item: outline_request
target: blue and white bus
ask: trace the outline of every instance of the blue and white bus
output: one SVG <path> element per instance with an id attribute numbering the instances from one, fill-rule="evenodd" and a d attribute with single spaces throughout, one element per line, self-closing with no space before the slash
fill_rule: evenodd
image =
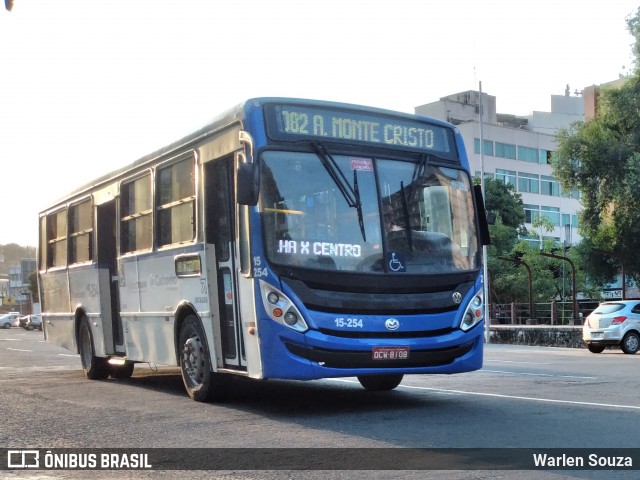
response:
<path id="1" fill-rule="evenodd" d="M 452 125 L 425 117 L 347 104 L 283 98 L 249 99 L 191 135 L 80 188 L 41 212 L 38 265 L 45 339 L 80 354 L 83 370 L 90 379 L 131 377 L 136 362 L 180 367 L 186 390 L 195 401 L 222 401 L 235 374 L 256 379 L 314 379 L 355 376 L 367 390 L 392 390 L 406 374 L 447 374 L 471 371 L 482 367 L 484 331 L 481 250 L 489 239 L 481 193 L 473 186 L 462 138 Z"/>

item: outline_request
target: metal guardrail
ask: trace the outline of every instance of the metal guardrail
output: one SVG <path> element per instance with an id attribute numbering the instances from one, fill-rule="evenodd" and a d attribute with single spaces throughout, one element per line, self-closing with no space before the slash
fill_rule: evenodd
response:
<path id="1" fill-rule="evenodd" d="M 581 307 L 578 314 L 578 318 L 574 318 L 574 307 L 573 302 L 555 302 L 535 303 L 531 306 L 527 303 L 491 304 L 490 311 L 491 324 L 522 325 L 581 325 L 584 319 L 593 309 Z"/>

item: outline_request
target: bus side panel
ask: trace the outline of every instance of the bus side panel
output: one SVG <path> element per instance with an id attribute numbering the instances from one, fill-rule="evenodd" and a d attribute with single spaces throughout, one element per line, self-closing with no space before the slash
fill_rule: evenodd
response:
<path id="1" fill-rule="evenodd" d="M 207 279 L 204 272 L 199 276 L 183 278 L 177 278 L 175 270 L 175 257 L 185 253 L 193 253 L 193 247 L 187 252 L 183 249 L 171 250 L 154 255 L 142 256 L 133 261 L 126 262 L 124 266 L 125 278 L 123 287 L 121 283 L 121 295 L 127 295 L 122 308 L 126 354 L 129 359 L 168 365 L 177 365 L 174 340 L 175 324 L 175 313 L 179 305 L 186 303 L 192 305 L 201 319 L 207 335 L 213 360 L 215 357 L 215 350 L 212 345 L 211 318 L 207 288 Z M 140 306 L 135 310 L 128 308 L 131 304 Z M 135 264 L 135 268 L 129 264 Z"/>
<path id="2" fill-rule="evenodd" d="M 209 314 L 208 319 L 203 319 L 203 325 L 207 337 L 210 354 L 210 358 L 214 371 L 220 368 L 224 367 L 224 362 L 222 344 L 222 332 L 220 322 L 220 307 L 218 293 L 218 283 L 216 265 L 215 245 L 209 244 L 205 244 L 202 261 L 204 282 L 207 288 L 205 289 L 209 306 Z"/>
<path id="3" fill-rule="evenodd" d="M 104 325 L 108 326 L 110 331 L 110 322 L 103 322 L 100 308 L 99 271 L 93 264 L 87 267 L 81 266 L 70 268 L 68 273 L 69 279 L 70 301 L 71 312 L 74 316 L 77 309 L 82 309 L 86 314 L 93 333 L 93 339 L 96 356 L 101 357 L 106 356 L 105 337 Z"/>
<path id="4" fill-rule="evenodd" d="M 126 355 L 129 360 L 151 362 L 161 364 L 175 364 L 175 355 L 173 345 L 174 317 L 173 313 L 176 305 L 175 292 L 177 279 L 174 273 L 172 257 L 148 255 L 126 259 L 122 262 L 120 292 L 122 305 L 121 310 L 123 325 Z M 171 269 L 166 264 L 171 263 Z"/>
<path id="5" fill-rule="evenodd" d="M 77 348 L 75 332 L 74 316 L 71 312 L 69 298 L 69 287 L 67 279 L 67 270 L 48 273 L 41 273 L 40 277 L 43 295 L 42 302 L 42 314 L 45 336 L 46 340 L 49 342 L 77 353 Z"/>
<path id="6" fill-rule="evenodd" d="M 137 257 L 128 257 L 119 260 L 118 272 L 120 277 L 119 286 L 120 309 L 123 317 L 127 316 L 131 312 L 139 312 L 139 290 L 145 286 L 138 281 L 137 262 Z"/>
<path id="7" fill-rule="evenodd" d="M 126 355 L 129 360 L 154 363 L 165 365 L 176 365 L 176 358 L 173 349 L 173 314 L 168 314 L 170 315 L 165 317 L 153 316 L 133 316 L 123 319 L 125 344 L 126 346 Z"/>
<path id="8" fill-rule="evenodd" d="M 260 290 L 253 285 L 257 282 L 253 278 L 249 279 L 240 276 L 239 284 L 240 310 L 240 314 L 242 321 L 243 336 L 247 362 L 247 372 L 250 377 L 259 379 L 263 378 L 263 371 L 258 338 L 258 334 L 249 334 L 249 328 L 254 326 L 257 331 L 256 297 L 255 292 Z"/>
<path id="9" fill-rule="evenodd" d="M 102 268 L 98 270 L 98 289 L 97 296 L 99 303 L 97 312 L 102 322 L 104 334 L 105 354 L 110 355 L 116 353 L 115 346 L 117 339 L 114 339 L 114 335 L 117 335 L 113 327 L 113 322 L 111 296 L 111 282 L 115 281 L 111 277 L 110 269 Z"/>

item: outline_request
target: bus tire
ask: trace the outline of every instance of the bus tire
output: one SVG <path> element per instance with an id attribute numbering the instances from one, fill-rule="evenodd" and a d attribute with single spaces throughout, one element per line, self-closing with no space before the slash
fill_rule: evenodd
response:
<path id="1" fill-rule="evenodd" d="M 200 402 L 212 401 L 217 402 L 225 400 L 227 395 L 229 379 L 227 375 L 212 373 L 210 355 L 203 329 L 199 319 L 194 315 L 188 315 L 181 328 L 179 338 L 179 361 L 183 382 L 188 395 L 194 400 Z"/>
<path id="2" fill-rule="evenodd" d="M 403 374 L 384 374 L 382 375 L 374 375 L 358 376 L 357 379 L 364 388 L 369 391 L 387 391 L 395 389 L 399 385 L 403 378 Z"/>
<path id="3" fill-rule="evenodd" d="M 109 373 L 112 378 L 117 379 L 127 379 L 131 377 L 133 373 L 134 369 L 134 362 L 128 361 L 121 365 L 109 365 Z"/>
<path id="4" fill-rule="evenodd" d="M 87 317 L 82 317 L 78 333 L 78 348 L 83 370 L 86 377 L 93 380 L 106 379 L 109 375 L 109 366 L 106 358 L 98 357 L 95 354 L 95 349 L 93 335 L 91 330 L 89 321 Z"/>

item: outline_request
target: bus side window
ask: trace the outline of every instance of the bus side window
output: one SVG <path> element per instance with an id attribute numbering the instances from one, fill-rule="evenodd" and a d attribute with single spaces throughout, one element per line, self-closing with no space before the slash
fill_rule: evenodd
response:
<path id="1" fill-rule="evenodd" d="M 66 266 L 67 260 L 67 209 L 65 208 L 57 212 L 47 216 L 47 267 L 59 267 Z"/>
<path id="2" fill-rule="evenodd" d="M 69 264 L 92 261 L 93 257 L 92 241 L 93 239 L 93 226 L 92 203 L 90 199 L 69 207 Z"/>
<path id="3" fill-rule="evenodd" d="M 152 245 L 151 224 L 152 226 L 151 179 L 151 175 L 149 173 L 121 185 L 120 212 L 121 253 L 126 253 L 138 250 L 150 249 Z"/>
<path id="4" fill-rule="evenodd" d="M 195 217 L 195 180 L 194 176 L 195 160 L 191 154 L 187 159 L 157 170 L 157 192 L 156 197 L 157 207 L 157 238 L 158 246 L 162 246 L 192 241 L 195 237 L 196 228 Z"/>

